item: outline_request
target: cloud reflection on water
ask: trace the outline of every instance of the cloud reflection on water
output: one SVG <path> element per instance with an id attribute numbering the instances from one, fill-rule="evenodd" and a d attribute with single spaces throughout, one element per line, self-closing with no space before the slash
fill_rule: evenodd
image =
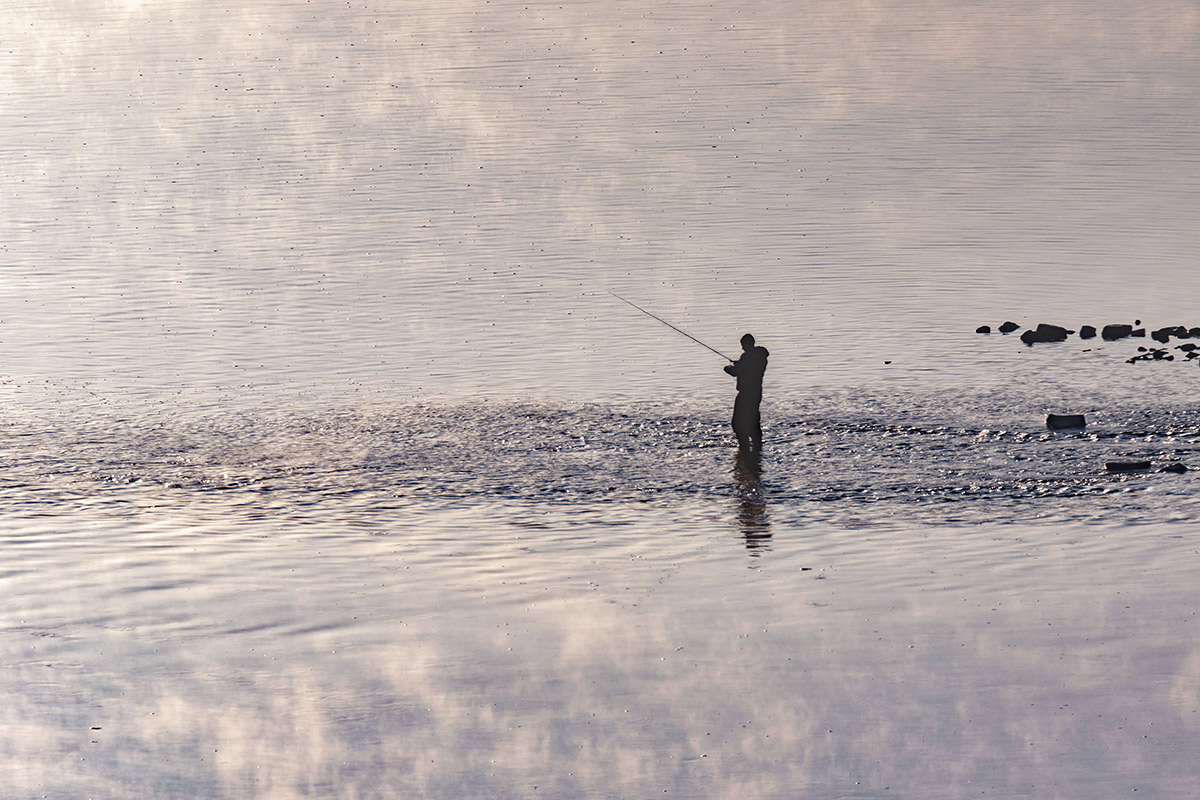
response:
<path id="1" fill-rule="evenodd" d="M 788 795 L 961 797 L 964 785 L 989 793 L 1115 796 L 1136 787 L 1176 796 L 1189 790 L 1197 723 L 1200 652 L 1186 630 L 1197 621 L 1195 598 L 1185 590 L 1191 549 L 1177 538 L 1135 542 L 1129 530 L 932 528 L 886 533 L 789 526 L 754 570 L 745 570 L 745 545 L 722 536 L 707 518 L 660 507 L 640 523 L 674 535 L 621 540 L 606 546 L 554 546 L 551 538 L 471 510 L 429 532 L 424 542 L 358 534 L 229 535 L 214 529 L 185 543 L 163 542 L 104 574 L 76 566 L 71 552 L 48 550 L 39 575 L 7 579 L 23 622 L 2 634 L 9 685 L 24 687 L 5 708 L 6 756 L 18 766 L 9 789 L 32 794 L 89 791 L 114 798 L 185 793 L 215 797 L 382 796 L 397 792 L 433 797 L 522 795 L 537 791 L 564 797 L 685 793 L 727 797 Z M 91 532 L 93 547 L 140 535 L 115 521 Z M 494 553 L 465 551 L 454 526 L 470 541 L 491 528 Z M 48 528 L 33 537 L 48 548 Z"/>

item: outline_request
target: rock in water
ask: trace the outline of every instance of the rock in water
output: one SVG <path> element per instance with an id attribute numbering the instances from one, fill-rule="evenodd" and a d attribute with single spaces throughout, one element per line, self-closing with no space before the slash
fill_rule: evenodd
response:
<path id="1" fill-rule="evenodd" d="M 1167 350 L 1162 348 L 1151 348 L 1139 347 L 1139 355 L 1126 360 L 1127 363 L 1135 363 L 1139 361 L 1161 360 L 1170 361 L 1174 361 L 1174 356 L 1169 354 Z"/>
<path id="2" fill-rule="evenodd" d="M 1007 321 L 999 326 L 999 331 L 1006 334 L 1015 331 L 1021 327 L 1016 323 L 1011 321 Z"/>
<path id="3" fill-rule="evenodd" d="M 1106 463 L 1106 470 L 1110 472 L 1122 472 L 1143 471 L 1151 468 L 1151 461 L 1111 461 Z"/>
<path id="4" fill-rule="evenodd" d="M 1035 330 L 1027 330 L 1021 334 L 1021 341 L 1029 345 L 1041 342 L 1054 342 L 1065 341 L 1069 335 L 1074 332 L 1060 326 L 1040 323 Z"/>
<path id="5" fill-rule="evenodd" d="M 1172 336 L 1182 339 L 1191 338 L 1190 330 L 1185 326 L 1179 325 L 1161 328 L 1152 332 L 1150 336 L 1158 342 L 1166 344 Z"/>
<path id="6" fill-rule="evenodd" d="M 1063 415 L 1050 413 L 1046 416 L 1046 424 L 1048 428 L 1057 430 L 1066 429 L 1082 428 L 1086 426 L 1085 416 L 1081 414 L 1075 414 Z"/>
<path id="7" fill-rule="evenodd" d="M 1177 473 L 1181 474 L 1186 472 L 1189 470 L 1183 463 L 1175 462 L 1162 466 L 1159 471 L 1165 473 Z"/>
<path id="8" fill-rule="evenodd" d="M 1101 335 L 1104 340 L 1112 341 L 1127 337 L 1131 335 L 1133 330 L 1133 326 L 1126 324 L 1106 324 L 1102 330 Z"/>
<path id="9" fill-rule="evenodd" d="M 1083 339 L 1089 339 L 1094 338 L 1097 334 L 1097 329 L 1094 327 L 1089 325 L 1085 325 L 1080 328 L 1080 337 Z"/>
<path id="10" fill-rule="evenodd" d="M 990 334 L 991 330 L 990 326 L 986 325 L 981 325 L 976 329 L 976 333 L 983 334 Z"/>

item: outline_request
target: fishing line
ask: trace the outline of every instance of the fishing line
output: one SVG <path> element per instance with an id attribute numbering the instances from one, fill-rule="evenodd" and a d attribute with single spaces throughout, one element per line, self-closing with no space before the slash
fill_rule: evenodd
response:
<path id="1" fill-rule="evenodd" d="M 735 360 L 729 357 L 672 324 L 666 321 L 629 300 L 609 290 L 609 294 L 672 329 L 691 340 L 713 352 L 728 361 L 735 362 Z"/>

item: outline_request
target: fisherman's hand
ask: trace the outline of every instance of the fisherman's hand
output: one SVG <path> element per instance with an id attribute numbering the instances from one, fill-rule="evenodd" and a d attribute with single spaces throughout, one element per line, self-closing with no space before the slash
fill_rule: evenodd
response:
<path id="1" fill-rule="evenodd" d="M 725 372 L 731 375 L 735 375 L 736 373 L 735 369 L 733 364 L 729 364 L 723 368 Z"/>

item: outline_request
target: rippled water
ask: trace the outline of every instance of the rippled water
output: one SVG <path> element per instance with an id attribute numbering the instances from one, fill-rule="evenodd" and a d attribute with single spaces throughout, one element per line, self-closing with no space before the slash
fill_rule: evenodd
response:
<path id="1" fill-rule="evenodd" d="M 1196 647 L 1197 365 L 1169 343 L 1175 361 L 1129 362 L 1151 339 L 1022 345 L 1015 336 L 973 334 L 982 323 L 1199 325 L 1188 291 L 1198 249 L 1200 12 L 1190 3 L 683 3 L 223 4 L 126 0 L 17 6 L 0 16 L 0 552 L 1 797 L 1045 797 L 1186 797 L 1196 793 L 1200 655 Z M 719 358 L 611 297 L 615 290 L 726 353 L 747 329 L 772 351 L 764 407 L 767 448 L 758 466 L 739 461 L 727 422 L 733 389 Z M 1048 431 L 1046 413 L 1086 413 L 1085 429 Z M 1137 460 L 1151 470 L 1111 473 L 1107 462 Z"/>

